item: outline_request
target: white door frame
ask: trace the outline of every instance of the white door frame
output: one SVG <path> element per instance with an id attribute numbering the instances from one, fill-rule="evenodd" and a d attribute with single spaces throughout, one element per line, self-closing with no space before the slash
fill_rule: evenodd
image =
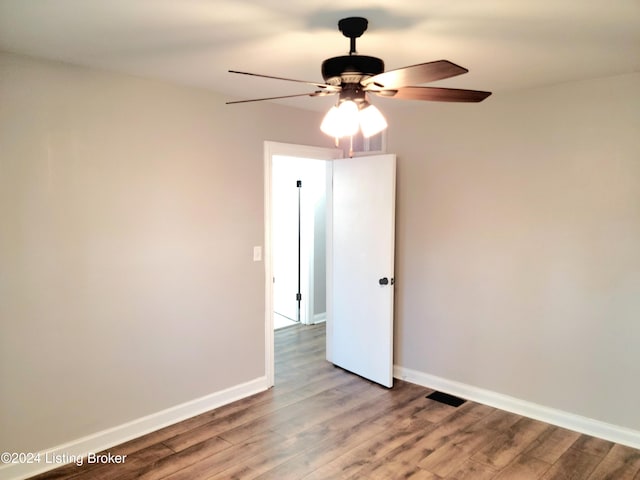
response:
<path id="1" fill-rule="evenodd" d="M 343 151 L 339 149 L 290 144 L 270 141 L 264 141 L 264 211 L 265 225 L 264 248 L 265 288 L 265 372 L 269 388 L 275 384 L 273 309 L 273 275 L 272 252 L 272 220 L 271 216 L 272 202 L 272 156 L 287 156 L 323 160 L 331 160 L 343 157 Z M 330 192 L 327 192 L 327 206 L 330 205 Z M 328 285 L 327 292 L 331 291 Z"/>

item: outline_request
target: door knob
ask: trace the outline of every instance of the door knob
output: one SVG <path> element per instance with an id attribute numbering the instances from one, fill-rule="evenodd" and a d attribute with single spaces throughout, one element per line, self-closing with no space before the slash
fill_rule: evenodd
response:
<path id="1" fill-rule="evenodd" d="M 379 284 L 381 285 L 385 285 L 389 284 L 389 281 L 387 277 L 382 277 L 384 278 L 379 279 Z"/>

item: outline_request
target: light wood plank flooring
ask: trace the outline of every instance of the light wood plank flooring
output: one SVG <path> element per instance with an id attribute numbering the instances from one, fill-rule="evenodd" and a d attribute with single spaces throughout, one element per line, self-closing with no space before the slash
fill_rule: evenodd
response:
<path id="1" fill-rule="evenodd" d="M 109 480 L 130 479 L 159 480 L 228 479 L 318 480 L 322 479 L 525 480 L 640 480 L 640 451 L 570 431 L 469 401 L 457 408 L 426 399 L 431 390 L 398 380 L 393 389 L 387 390 L 324 362 L 324 325 L 289 327 L 276 332 L 276 388 L 233 403 L 110 449 L 111 454 L 128 454 L 124 465 L 66 466 L 33 478 L 39 479 Z"/>

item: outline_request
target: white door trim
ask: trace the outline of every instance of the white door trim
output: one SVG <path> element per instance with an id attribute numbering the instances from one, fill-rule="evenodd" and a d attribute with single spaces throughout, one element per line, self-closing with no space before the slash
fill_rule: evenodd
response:
<path id="1" fill-rule="evenodd" d="M 274 363 L 274 340 L 273 317 L 273 275 L 272 252 L 272 220 L 271 216 L 272 202 L 272 158 L 276 155 L 325 160 L 330 160 L 343 157 L 343 151 L 339 149 L 292 144 L 269 141 L 264 141 L 264 217 L 265 221 L 264 236 L 265 301 L 265 373 L 269 387 L 273 386 L 275 382 Z"/>

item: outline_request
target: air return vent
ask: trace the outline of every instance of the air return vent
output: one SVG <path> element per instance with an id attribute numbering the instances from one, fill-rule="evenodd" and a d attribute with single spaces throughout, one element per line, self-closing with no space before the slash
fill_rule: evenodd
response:
<path id="1" fill-rule="evenodd" d="M 353 137 L 351 142 L 348 141 L 340 143 L 345 152 L 345 156 L 349 156 L 349 151 L 352 147 L 351 153 L 355 156 L 378 154 L 382 154 L 386 152 L 386 131 L 380 132 L 366 139 L 359 130 Z"/>
<path id="2" fill-rule="evenodd" d="M 426 398 L 455 407 L 458 407 L 467 401 L 464 399 L 438 391 L 436 391 L 426 396 Z"/>

